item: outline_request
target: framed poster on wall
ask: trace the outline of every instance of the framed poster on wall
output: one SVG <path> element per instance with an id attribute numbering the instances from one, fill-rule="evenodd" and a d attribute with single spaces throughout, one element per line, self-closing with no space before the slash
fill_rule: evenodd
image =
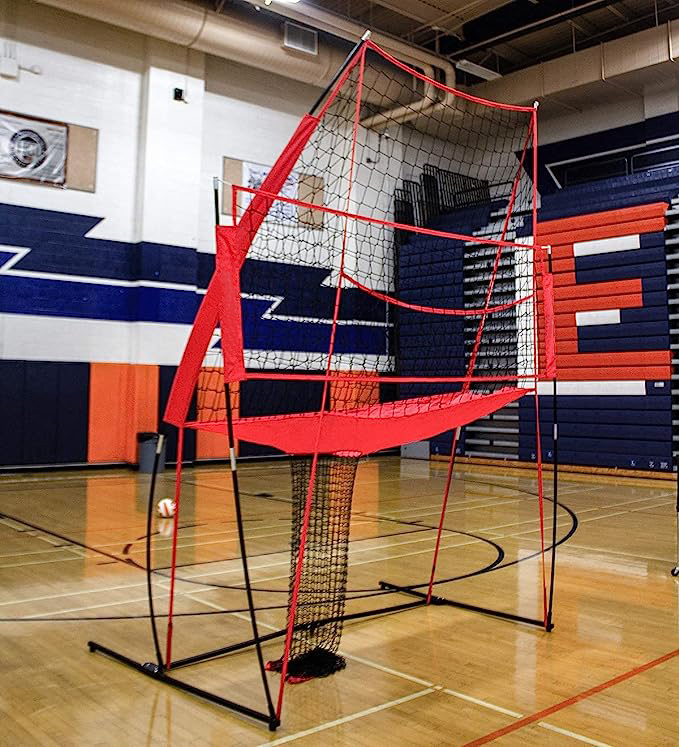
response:
<path id="1" fill-rule="evenodd" d="M 68 147 L 68 127 L 65 123 L 55 122 L 7 112 L 0 111 L 0 177 L 26 180 L 57 185 L 66 184 L 66 159 Z"/>

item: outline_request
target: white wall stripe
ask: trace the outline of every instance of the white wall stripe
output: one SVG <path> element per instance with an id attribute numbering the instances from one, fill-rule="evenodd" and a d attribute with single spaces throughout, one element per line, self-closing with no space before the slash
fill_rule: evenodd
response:
<path id="1" fill-rule="evenodd" d="M 574 256 L 577 257 L 638 249 L 640 246 L 640 238 L 638 234 L 578 242 L 574 242 L 573 246 Z"/>
<path id="2" fill-rule="evenodd" d="M 619 324 L 621 320 L 619 308 L 609 310 L 585 311 L 580 312 L 576 312 L 576 324 L 578 327 L 583 326 L 590 326 L 608 324 Z"/>
<path id="3" fill-rule="evenodd" d="M 646 396 L 646 380 L 628 380 L 622 381 L 610 380 L 608 381 L 557 381 L 557 395 L 588 396 Z M 553 391 L 553 382 L 538 382 L 538 394 L 543 395 L 551 395 Z"/>

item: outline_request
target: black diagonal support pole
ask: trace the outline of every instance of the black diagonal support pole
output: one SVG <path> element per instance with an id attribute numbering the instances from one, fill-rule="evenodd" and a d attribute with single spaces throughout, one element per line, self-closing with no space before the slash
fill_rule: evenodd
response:
<path id="1" fill-rule="evenodd" d="M 224 386 L 227 433 L 227 440 L 229 452 L 231 478 L 237 525 L 239 543 L 245 587 L 252 632 L 258 663 L 269 715 L 269 727 L 272 731 L 276 729 L 280 722 L 276 715 L 267 677 L 266 672 L 260 636 L 258 630 L 256 615 L 248 564 L 241 505 L 235 448 L 235 442 L 230 385 L 225 381 Z M 214 177 L 213 184 L 214 207 L 215 213 L 215 225 L 220 226 L 219 189 L 219 179 Z"/>
<path id="2" fill-rule="evenodd" d="M 361 38 L 352 49 L 342 65 L 337 71 L 331 80 L 310 109 L 308 113 L 313 116 L 327 95 L 334 87 L 364 44 L 370 38 L 371 32 L 367 29 Z"/>

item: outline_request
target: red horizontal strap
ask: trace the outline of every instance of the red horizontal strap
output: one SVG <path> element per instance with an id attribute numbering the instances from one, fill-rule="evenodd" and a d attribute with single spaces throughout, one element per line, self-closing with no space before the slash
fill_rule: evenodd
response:
<path id="1" fill-rule="evenodd" d="M 562 300 L 558 302 L 556 313 L 557 320 L 563 313 L 585 311 L 606 310 L 626 308 L 638 308 L 643 306 L 643 301 L 641 293 L 637 294 L 628 294 L 624 296 L 619 295 L 588 298 L 584 298 L 569 300 Z"/>
<path id="2" fill-rule="evenodd" d="M 559 357 L 559 363 L 563 362 L 564 354 L 578 354 L 578 339 L 564 339 L 559 335 L 557 335 L 557 354 Z"/>
<path id="3" fill-rule="evenodd" d="M 368 40 L 365 45 L 379 54 L 392 64 L 411 75 L 437 88 L 469 101 L 493 108 L 514 111 L 525 112 L 533 115 L 535 111 L 534 107 L 507 104 L 493 101 L 472 95 L 447 86 L 430 78 L 422 73 L 407 65 L 398 60 L 372 41 Z"/>
<path id="4" fill-rule="evenodd" d="M 634 366 L 640 364 L 644 366 L 669 365 L 670 361 L 670 351 L 661 350 L 645 351 L 633 351 L 598 353 L 559 354 L 559 361 L 565 368 L 596 367 L 607 368 L 621 366 Z"/>
<path id="5" fill-rule="evenodd" d="M 575 273 L 571 268 L 570 271 L 563 269 L 554 272 L 554 281 L 555 289 L 575 285 L 577 282 Z"/>
<path id="6" fill-rule="evenodd" d="M 596 283 L 577 283 L 570 286 L 560 286 L 555 289 L 555 298 L 558 303 L 562 301 L 569 300 L 594 297 L 601 298 L 612 296 L 618 297 L 630 295 L 637 295 L 642 293 L 642 285 L 640 279 L 627 279 L 623 280 L 607 281 Z"/>
<path id="7" fill-rule="evenodd" d="M 362 284 L 354 278 L 348 275 L 344 272 L 340 272 L 341 276 L 356 287 L 373 296 L 381 300 L 403 308 L 415 311 L 442 315 L 465 316 L 483 316 L 511 308 L 527 301 L 533 298 L 533 294 L 520 298 L 508 303 L 491 307 L 478 307 L 471 309 L 453 309 L 441 307 L 434 307 L 418 305 L 405 302 L 388 295 L 372 289 Z"/>
<path id="8" fill-rule="evenodd" d="M 234 184 L 231 189 L 235 192 L 243 192 L 264 197 L 275 201 L 282 202 L 318 212 L 327 213 L 348 219 L 370 223 L 413 233 L 432 236 L 445 239 L 467 242 L 476 245 L 499 246 L 524 250 L 530 249 L 546 253 L 546 247 L 536 244 L 520 243 L 496 239 L 485 238 L 409 225 L 348 212 L 327 207 L 327 206 L 306 202 L 261 190 Z"/>
<path id="9" fill-rule="evenodd" d="M 245 380 L 275 380 L 332 382 L 363 381 L 370 383 L 376 382 L 395 383 L 419 383 L 426 384 L 430 383 L 499 382 L 512 382 L 526 379 L 533 381 L 535 378 L 534 374 L 518 374 L 499 376 L 477 376 L 421 377 L 393 376 L 388 375 L 382 376 L 371 373 L 341 372 L 336 371 L 328 376 L 321 374 L 282 373 L 268 371 L 264 373 L 250 372 L 246 374 Z"/>

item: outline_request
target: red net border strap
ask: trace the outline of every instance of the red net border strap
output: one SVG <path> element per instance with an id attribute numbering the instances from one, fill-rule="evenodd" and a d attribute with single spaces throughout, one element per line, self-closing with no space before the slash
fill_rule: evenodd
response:
<path id="1" fill-rule="evenodd" d="M 417 70 L 398 60 L 372 41 L 368 39 L 366 46 L 377 53 L 389 62 L 400 69 L 426 83 L 455 96 L 480 105 L 492 108 L 519 112 L 523 112 L 532 114 L 534 111 L 534 106 L 524 106 L 501 103 L 482 98 L 445 85 L 430 78 Z"/>
<path id="2" fill-rule="evenodd" d="M 234 196 L 232 203 L 232 217 L 235 226 L 238 222 L 236 193 L 241 192 L 257 195 L 306 209 L 326 213 L 356 221 L 370 223 L 404 231 L 446 239 L 468 242 L 476 245 L 480 244 L 525 250 L 528 249 L 546 251 L 546 247 L 533 243 L 525 243 L 496 239 L 485 238 L 481 240 L 478 236 L 474 236 L 399 223 L 398 222 L 361 215 L 295 199 L 253 188 L 234 184 L 231 189 Z"/>
<path id="3" fill-rule="evenodd" d="M 432 307 L 409 303 L 372 289 L 362 284 L 354 278 L 343 272 L 340 275 L 349 282 L 361 290 L 381 300 L 410 310 L 419 312 L 443 315 L 466 316 L 483 316 L 508 309 L 530 300 L 534 297 L 534 293 L 528 295 L 507 303 L 490 307 L 477 307 L 469 309 L 454 309 L 443 307 Z"/>
<path id="4" fill-rule="evenodd" d="M 274 380 L 330 382 L 406 383 L 420 383 L 424 384 L 441 383 L 463 383 L 469 381 L 476 383 L 483 383 L 512 382 L 528 380 L 533 381 L 535 377 L 534 373 L 496 376 L 483 376 L 417 377 L 368 375 L 360 373 L 353 373 L 349 370 L 337 370 L 329 375 L 322 374 L 278 373 L 269 371 L 263 372 L 252 371 L 246 372 L 244 380 Z M 538 378 L 540 379 L 551 378 L 545 375 Z"/>

